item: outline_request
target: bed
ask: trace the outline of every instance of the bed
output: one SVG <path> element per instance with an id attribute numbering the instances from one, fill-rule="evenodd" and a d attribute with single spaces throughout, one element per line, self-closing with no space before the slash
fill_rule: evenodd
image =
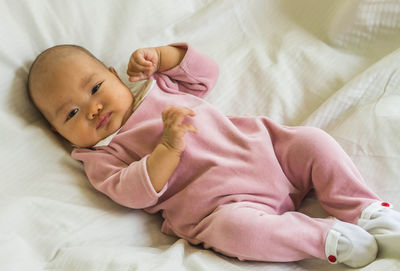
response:
<path id="1" fill-rule="evenodd" d="M 81 164 L 70 157 L 71 148 L 48 129 L 46 123 L 29 101 L 26 91 L 26 81 L 29 68 L 36 55 L 54 44 L 78 44 L 90 50 L 107 65 L 114 65 L 126 82 L 125 72 L 128 58 L 135 49 L 185 41 L 215 60 L 220 65 L 220 76 L 217 84 L 206 99 L 227 115 L 265 115 L 282 124 L 315 126 L 323 129 L 333 136 L 351 157 L 360 170 L 369 186 L 380 196 L 400 209 L 400 0 L 282 0 L 278 1 L 256 0 L 168 0 L 164 1 L 92 0 L 81 1 L 21 0 L 16 1 L 0 0 L 0 76 L 1 164 L 0 191 L 0 270 L 82 270 L 86 271 L 123 270 L 352 270 L 343 265 L 334 265 L 315 259 L 286 263 L 242 262 L 190 244 L 184 240 L 165 235 L 160 232 L 161 217 L 119 206 L 90 186 Z M 377 260 L 359 270 L 400 270 L 400 235 L 391 234 L 378 237 L 381 248 Z M 326 216 L 312 193 L 305 201 L 300 211 L 316 217 Z"/>

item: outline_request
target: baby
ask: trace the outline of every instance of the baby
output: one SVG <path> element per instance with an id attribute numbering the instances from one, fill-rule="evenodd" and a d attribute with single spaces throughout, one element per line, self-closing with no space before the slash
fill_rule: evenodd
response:
<path id="1" fill-rule="evenodd" d="M 289 127 L 280 125 L 265 117 L 227 117 L 202 98 L 214 87 L 218 76 L 218 67 L 212 60 L 185 43 L 161 47 L 138 49 L 131 56 L 127 70 L 129 80 L 136 83 L 134 94 L 120 79 L 113 67 L 108 68 L 84 48 L 73 45 L 61 45 L 47 49 L 36 58 L 29 73 L 28 86 L 31 99 L 55 131 L 74 145 L 72 157 L 83 162 L 86 173 L 93 186 L 119 204 L 153 213 L 161 212 L 163 219 L 162 232 L 183 238 L 194 244 L 200 244 L 223 254 L 245 260 L 280 262 L 295 261 L 308 258 L 317 258 L 354 267 L 364 266 L 376 258 L 378 248 L 374 235 L 400 232 L 400 214 L 388 203 L 384 202 L 366 186 L 361 175 L 347 155 L 331 137 L 320 129 L 309 127 Z M 315 190 L 322 207 L 335 218 L 313 218 L 296 211 L 311 188 Z"/>

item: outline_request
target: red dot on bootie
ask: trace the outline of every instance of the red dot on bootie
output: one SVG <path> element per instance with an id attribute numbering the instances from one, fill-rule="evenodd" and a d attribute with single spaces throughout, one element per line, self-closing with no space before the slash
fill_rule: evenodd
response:
<path id="1" fill-rule="evenodd" d="M 389 207 L 390 205 L 390 204 L 386 202 L 382 202 L 381 205 L 385 207 Z"/>
<path id="2" fill-rule="evenodd" d="M 334 263 L 337 261 L 336 257 L 332 255 L 331 254 L 328 258 L 329 262 Z"/>

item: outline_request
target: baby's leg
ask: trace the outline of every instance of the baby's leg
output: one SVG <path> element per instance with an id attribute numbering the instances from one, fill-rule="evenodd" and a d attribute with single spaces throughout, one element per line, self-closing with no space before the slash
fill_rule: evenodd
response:
<path id="1" fill-rule="evenodd" d="M 204 243 L 205 248 L 211 248 L 218 252 L 244 260 L 250 260 L 276 262 L 284 262 L 295 261 L 310 258 L 317 258 L 334 262 L 342 262 L 354 267 L 365 265 L 375 259 L 377 250 L 375 239 L 361 228 L 351 224 L 330 219 L 311 218 L 299 212 L 289 212 L 279 215 L 269 213 L 263 208 L 257 208 L 256 204 L 241 202 L 221 206 L 203 220 L 196 228 L 198 232 L 196 239 Z M 358 239 L 362 242 L 357 246 L 353 246 L 353 239 Z"/>
<path id="2" fill-rule="evenodd" d="M 273 124 L 271 131 L 273 137 L 274 147 L 279 161 L 286 175 L 295 187 L 302 191 L 307 191 L 311 186 L 315 189 L 321 204 L 327 212 L 341 220 L 359 225 L 373 235 L 392 233 L 400 233 L 400 212 L 394 210 L 390 204 L 380 201 L 379 197 L 367 187 L 361 175 L 349 157 L 335 140 L 320 129 L 308 127 L 285 128 Z"/>
<path id="3" fill-rule="evenodd" d="M 330 214 L 344 221 L 356 224 L 363 210 L 369 205 L 379 200 L 379 197 L 367 187 L 360 173 L 350 158 L 333 138 L 318 128 L 306 127 L 283 128 L 277 125 L 276 128 L 271 130 L 276 154 L 283 170 L 288 178 L 295 187 L 302 191 L 306 191 L 311 187 L 315 189 L 318 198 L 323 208 Z"/>
<path id="4" fill-rule="evenodd" d="M 217 251 L 229 256 L 237 257 L 242 260 L 252 260 L 278 262 L 284 262 L 295 261 L 307 258 L 315 258 L 326 259 L 324 252 L 325 238 L 329 230 L 335 222 L 331 219 L 313 219 L 299 212 L 288 212 L 281 215 L 270 214 L 255 208 L 248 204 L 239 202 L 218 207 L 213 213 L 205 218 L 198 227 L 203 229 L 196 238 L 203 241 L 206 248 L 210 247 Z"/>

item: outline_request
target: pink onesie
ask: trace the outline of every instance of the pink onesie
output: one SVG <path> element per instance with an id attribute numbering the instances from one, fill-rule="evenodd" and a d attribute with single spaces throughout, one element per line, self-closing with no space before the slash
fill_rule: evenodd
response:
<path id="1" fill-rule="evenodd" d="M 274 261 L 294 261 L 312 257 L 326 259 L 324 247 L 326 235 L 334 223 L 332 219 L 311 218 L 296 211 L 305 195 L 314 187 L 322 206 L 327 212 L 343 221 L 355 223 L 365 207 L 379 198 L 366 187 L 362 178 L 350 159 L 335 141 L 320 129 L 309 127 L 289 127 L 278 124 L 265 117 L 227 117 L 202 98 L 213 88 L 218 76 L 218 67 L 211 59 L 201 54 L 186 44 L 174 44 L 188 50 L 180 65 L 168 71 L 155 74 L 152 79 L 156 82 L 142 102 L 107 146 L 75 149 L 72 153 L 73 158 L 82 161 L 91 184 L 119 204 L 132 208 L 141 208 L 150 213 L 161 212 L 164 219 L 162 231 L 185 239 L 194 244 L 202 244 L 226 255 L 245 260 Z M 163 128 L 161 111 L 169 105 L 187 106 L 197 112 L 194 118 L 186 117 L 184 122 L 192 124 L 198 129 L 198 134 L 186 133 L 186 146 L 179 165 L 163 189 L 158 194 L 152 186 L 146 170 L 146 159 L 160 141 Z"/>

